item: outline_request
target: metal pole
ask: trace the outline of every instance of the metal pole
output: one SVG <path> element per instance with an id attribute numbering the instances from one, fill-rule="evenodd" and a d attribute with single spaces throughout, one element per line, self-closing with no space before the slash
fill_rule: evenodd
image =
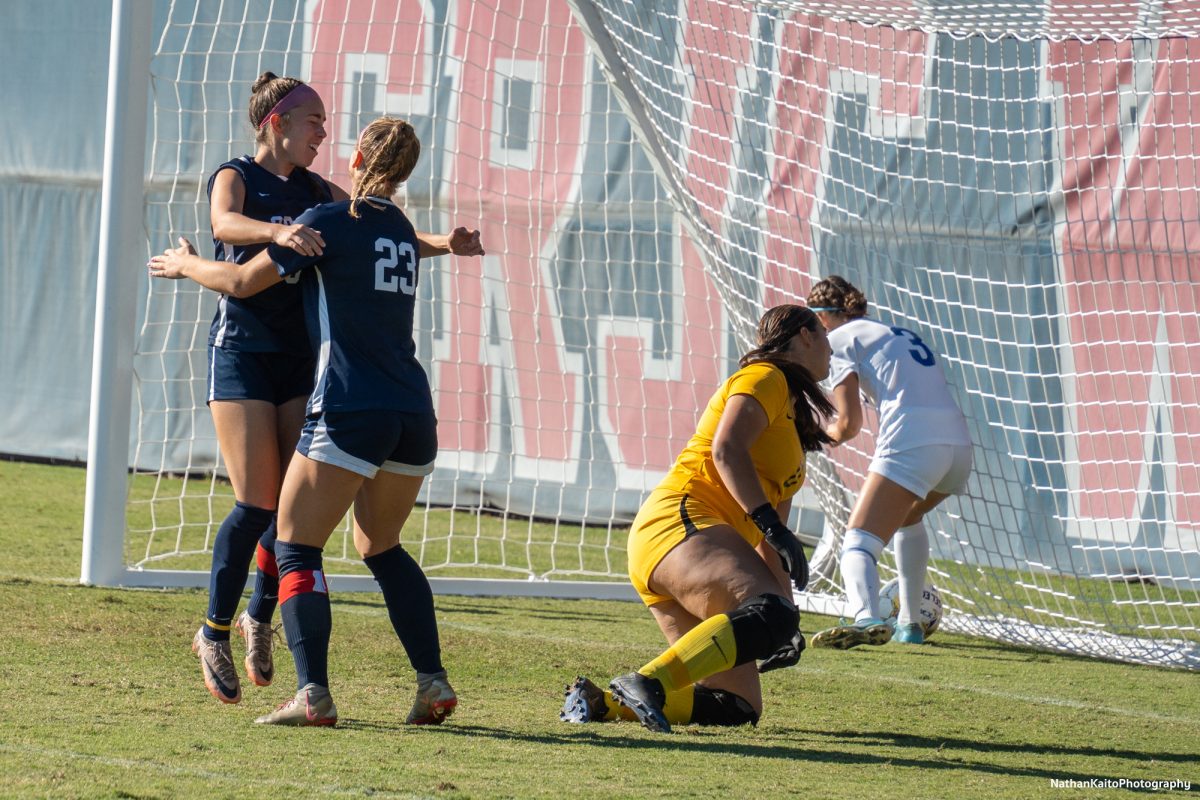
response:
<path id="1" fill-rule="evenodd" d="M 124 572 L 125 507 L 128 479 L 133 354 L 139 273 L 145 246 L 142 240 L 146 132 L 153 18 L 153 0 L 113 0 L 97 283 L 81 583 L 114 586 Z"/>

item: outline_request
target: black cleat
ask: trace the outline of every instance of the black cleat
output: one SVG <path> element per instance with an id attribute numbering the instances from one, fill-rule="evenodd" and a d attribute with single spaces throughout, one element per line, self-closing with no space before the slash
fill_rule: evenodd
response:
<path id="1" fill-rule="evenodd" d="M 562 721 L 572 723 L 602 722 L 608 711 L 608 707 L 604 700 L 604 692 L 586 677 L 579 676 L 565 689 L 565 700 L 559 717 Z"/>
<path id="2" fill-rule="evenodd" d="M 613 679 L 609 684 L 614 700 L 633 711 L 643 726 L 652 731 L 664 733 L 671 733 L 671 727 L 663 712 L 665 701 L 665 693 L 659 681 L 637 672 L 633 672 Z"/>

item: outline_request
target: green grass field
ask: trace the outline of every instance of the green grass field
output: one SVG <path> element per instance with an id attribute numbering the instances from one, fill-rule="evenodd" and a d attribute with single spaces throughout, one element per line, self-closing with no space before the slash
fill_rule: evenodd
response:
<path id="1" fill-rule="evenodd" d="M 285 650 L 274 687 L 245 689 L 241 706 L 223 707 L 204 691 L 189 643 L 206 603 L 204 592 L 109 590 L 78 586 L 84 471 L 75 468 L 1 462 L 0 592 L 7 623 L 0 630 L 0 687 L 6 724 L 0 743 L 0 797 L 264 797 L 613 798 L 1118 797 L 1134 790 L 1102 787 L 1103 782 L 1188 781 L 1200 791 L 1200 687 L 1194 674 L 1046 654 L 938 633 L 926 647 L 806 652 L 800 666 L 766 676 L 767 710 L 759 727 L 727 730 L 684 728 L 669 736 L 652 734 L 633 724 L 568 726 L 557 719 L 563 685 L 578 673 L 600 680 L 641 665 L 661 648 L 660 635 L 644 609 L 631 603 L 438 597 L 444 655 L 462 702 L 452 721 L 435 729 L 402 726 L 414 683 L 378 595 L 335 594 L 331 674 L 342 720 L 337 729 L 284 730 L 256 727 L 251 719 L 286 698 L 295 683 Z M 802 623 L 808 632 L 830 622 L 810 615 Z M 1054 781 L 1076 781 L 1075 788 L 1057 788 Z"/>

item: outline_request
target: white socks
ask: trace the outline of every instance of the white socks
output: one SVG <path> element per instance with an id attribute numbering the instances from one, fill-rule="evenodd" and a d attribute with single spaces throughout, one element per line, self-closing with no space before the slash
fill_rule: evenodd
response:
<path id="1" fill-rule="evenodd" d="M 880 618 L 879 595 L 880 583 L 877 564 L 885 544 L 880 538 L 862 529 L 852 528 L 845 533 L 841 555 L 841 570 L 847 596 L 845 616 L 856 621 L 869 617 Z M 918 622 L 929 559 L 929 539 L 923 521 L 898 530 L 894 538 L 899 580 L 900 608 L 896 622 L 902 625 Z"/>
<path id="2" fill-rule="evenodd" d="M 845 533 L 841 555 L 841 572 L 847 595 L 845 615 L 857 621 L 868 617 L 879 618 L 879 596 L 880 584 L 877 563 L 885 543 L 878 537 L 860 528 L 849 528 Z"/>
<path id="3" fill-rule="evenodd" d="M 899 529 L 895 537 L 895 551 L 899 576 L 899 586 L 900 608 L 897 619 L 897 625 L 910 624 L 919 621 L 919 613 L 921 606 L 929 555 L 929 540 L 923 521 L 916 524 Z"/>

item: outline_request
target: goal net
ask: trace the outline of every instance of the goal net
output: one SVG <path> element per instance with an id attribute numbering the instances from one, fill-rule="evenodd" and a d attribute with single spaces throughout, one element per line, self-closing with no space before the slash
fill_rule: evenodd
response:
<path id="1" fill-rule="evenodd" d="M 1197 633 L 1200 620 L 1200 484 L 1195 455 L 1200 435 L 1200 345 L 1196 133 L 1200 118 L 1200 7 L 1183 3 L 1024 2 L 952 4 L 879 0 L 860 2 L 662 2 L 571 0 L 616 93 L 742 336 L 763 305 L 800 297 L 819 276 L 841 274 L 865 290 L 875 317 L 922 332 L 937 350 L 970 423 L 976 448 L 970 491 L 927 516 L 933 545 L 931 577 L 949 606 L 947 628 L 1045 648 L 1151 663 L 1200 667 Z M 827 516 L 809 606 L 836 608 L 838 543 L 873 450 L 866 435 L 816 461 L 813 482 Z"/>
<path id="2" fill-rule="evenodd" d="M 306 78 L 326 99 L 330 135 L 313 169 L 347 187 L 346 162 L 362 124 L 384 111 L 411 119 L 423 143 L 423 159 L 399 199 L 420 230 L 480 227 L 487 257 L 423 261 L 416 343 L 435 390 L 441 452 L 403 541 L 443 589 L 624 596 L 627 523 L 689 437 L 707 397 L 734 366 L 763 307 L 804 297 L 814 279 L 840 273 L 865 290 L 874 316 L 919 331 L 939 356 L 973 430 L 976 467 L 967 491 L 927 517 L 933 548 L 930 576 L 947 604 L 946 628 L 1033 646 L 1138 662 L 1200 668 L 1200 468 L 1200 340 L 1196 149 L 1200 104 L 1200 14 L 1165 3 L 944 4 L 874 0 L 852 3 L 602 0 L 325 0 L 221 3 L 174 0 L 160 25 L 152 67 L 150 174 L 145 211 L 148 254 L 186 235 L 211 254 L 205 181 L 217 163 L 254 150 L 246 110 L 251 82 L 263 70 Z M 123 547 L 127 568 L 150 582 L 204 584 L 212 538 L 232 503 L 204 398 L 207 333 L 216 298 L 184 282 L 155 282 L 143 290 L 135 359 L 135 440 Z M 818 546 L 819 579 L 802 601 L 812 610 L 838 610 L 837 542 L 873 449 L 870 415 L 863 436 L 814 462 L 792 524 Z M 330 542 L 330 570 L 363 576 L 347 535 Z M 335 579 L 335 588 L 371 587 L 368 578 Z"/>

